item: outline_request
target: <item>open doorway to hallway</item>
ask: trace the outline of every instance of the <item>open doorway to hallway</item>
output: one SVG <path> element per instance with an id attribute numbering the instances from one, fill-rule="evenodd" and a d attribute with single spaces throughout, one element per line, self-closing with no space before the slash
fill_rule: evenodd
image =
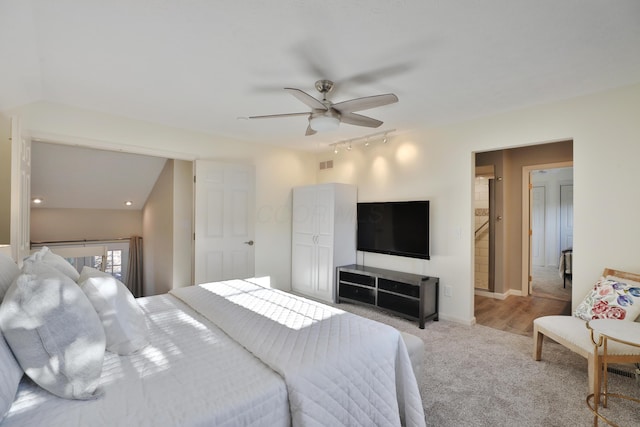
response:
<path id="1" fill-rule="evenodd" d="M 495 217 L 489 213 L 495 211 L 495 174 L 493 165 L 482 166 L 476 167 L 475 184 L 474 192 L 475 240 L 474 244 L 475 250 L 475 281 L 474 286 L 477 291 L 494 292 L 494 243 Z"/>
<path id="2" fill-rule="evenodd" d="M 565 268 L 571 264 L 566 261 L 572 255 L 573 239 L 573 167 L 543 167 L 529 171 L 531 187 L 530 205 L 529 209 L 531 229 L 530 237 L 531 295 L 538 297 L 555 299 L 571 302 L 571 275 Z"/>
<path id="3" fill-rule="evenodd" d="M 477 257 L 479 248 L 474 244 L 474 255 L 476 262 L 474 273 L 474 307 L 476 323 L 525 335 L 531 335 L 533 320 L 537 317 L 554 314 L 571 314 L 571 287 L 569 282 L 564 286 L 560 276 L 558 262 L 562 249 L 559 237 L 555 236 L 554 250 L 546 250 L 546 245 L 540 248 L 544 253 L 542 266 L 544 270 L 534 275 L 540 282 L 535 285 L 537 294 L 532 294 L 531 281 L 534 277 L 532 273 L 530 227 L 530 171 L 557 167 L 573 167 L 573 142 L 568 140 L 556 142 L 480 153 L 475 154 L 475 172 L 486 166 L 493 166 L 493 187 L 490 192 L 493 202 L 487 213 L 487 218 L 493 221 L 493 227 L 487 231 L 493 258 L 489 270 L 492 287 L 481 288 L 480 264 Z M 547 218 L 546 207 L 541 212 L 548 226 L 559 227 L 561 220 L 555 216 L 553 220 Z M 476 213 L 484 213 L 476 202 L 473 214 L 476 227 L 487 221 L 476 218 Z M 545 296 L 543 280 L 547 280 L 549 288 Z M 547 205 L 557 207 L 560 203 L 554 196 L 554 202 Z M 555 189 L 546 193 L 545 197 L 557 193 Z M 480 181 L 477 174 L 474 186 Z"/>

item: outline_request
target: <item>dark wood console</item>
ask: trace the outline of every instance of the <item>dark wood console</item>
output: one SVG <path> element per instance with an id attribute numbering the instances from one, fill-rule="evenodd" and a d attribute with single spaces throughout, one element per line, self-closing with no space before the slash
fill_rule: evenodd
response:
<path id="1" fill-rule="evenodd" d="M 431 277 L 353 264 L 351 265 L 337 267 L 337 288 L 336 292 L 338 303 L 345 301 L 375 306 L 413 320 L 418 320 L 420 329 L 424 329 L 425 320 L 438 320 L 439 277 Z"/>

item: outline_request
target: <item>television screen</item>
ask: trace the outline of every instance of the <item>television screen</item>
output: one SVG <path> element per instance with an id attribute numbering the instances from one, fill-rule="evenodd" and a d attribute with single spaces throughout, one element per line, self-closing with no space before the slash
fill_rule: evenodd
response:
<path id="1" fill-rule="evenodd" d="M 430 259 L 429 248 L 429 201 L 407 201 L 405 202 L 380 202 L 358 203 L 357 208 L 357 247 L 358 251 L 372 252 L 426 259 Z"/>

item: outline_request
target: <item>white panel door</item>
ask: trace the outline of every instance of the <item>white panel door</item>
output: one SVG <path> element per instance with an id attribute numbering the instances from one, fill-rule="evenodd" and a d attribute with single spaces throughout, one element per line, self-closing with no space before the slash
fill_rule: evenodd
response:
<path id="1" fill-rule="evenodd" d="M 545 266 L 545 213 L 546 209 L 545 196 L 545 187 L 541 186 L 537 186 L 532 189 L 531 223 L 532 236 L 531 245 L 531 264 L 537 266 Z"/>
<path id="2" fill-rule="evenodd" d="M 234 278 L 246 278 L 254 276 L 254 221 L 255 199 L 255 174 L 253 165 L 238 164 L 197 160 L 195 164 L 195 218 L 194 269 L 195 283 L 203 283 Z"/>
<path id="3" fill-rule="evenodd" d="M 573 235 L 573 185 L 560 185 L 560 250 L 568 249 L 573 247 L 573 243 L 572 239 Z"/>

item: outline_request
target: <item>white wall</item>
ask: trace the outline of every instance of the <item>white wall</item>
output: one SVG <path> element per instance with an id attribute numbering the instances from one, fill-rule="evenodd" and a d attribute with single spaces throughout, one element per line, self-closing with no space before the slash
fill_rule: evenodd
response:
<path id="1" fill-rule="evenodd" d="M 141 153 L 158 150 L 175 153 L 174 158 L 233 159 L 251 159 L 256 166 L 256 202 L 258 217 L 256 223 L 256 275 L 273 275 L 277 287 L 288 287 L 290 273 L 290 187 L 318 182 L 342 182 L 358 184 L 359 200 L 400 200 L 423 198 L 431 200 L 432 259 L 428 261 L 373 254 L 366 256 L 367 264 L 441 277 L 441 285 L 452 287 L 452 297 L 441 297 L 441 318 L 467 322 L 473 322 L 473 173 L 475 152 L 564 140 L 573 140 L 574 158 L 574 248 L 573 305 L 578 304 L 605 266 L 640 273 L 640 221 L 636 220 L 640 207 L 640 198 L 636 197 L 635 183 L 639 182 L 640 136 L 640 84 L 551 104 L 512 112 L 436 129 L 399 133 L 386 145 L 372 146 L 366 153 L 360 145 L 349 153 L 312 155 L 306 153 L 227 140 L 182 130 L 44 103 L 33 104 L 17 110 L 27 131 L 87 145 L 118 144 Z M 317 172 L 317 160 L 334 159 L 334 169 Z"/>
<path id="2" fill-rule="evenodd" d="M 193 238 L 192 240 L 193 224 L 193 162 L 188 161 L 174 160 L 173 175 L 173 252 L 173 287 L 178 287 L 187 286 L 193 283 L 192 266 Z"/>
<path id="3" fill-rule="evenodd" d="M 166 293 L 173 288 L 174 254 L 173 244 L 174 236 L 174 213 L 173 209 L 174 199 L 173 191 L 174 179 L 174 164 L 173 160 L 167 160 L 156 182 L 147 199 L 142 211 L 143 236 L 143 296 L 147 296 Z"/>
<path id="4" fill-rule="evenodd" d="M 120 117 L 43 102 L 38 102 L 5 113 L 18 114 L 21 118 L 23 128 L 28 135 L 39 139 L 106 149 L 121 149 L 128 152 L 156 155 L 169 158 L 187 160 L 204 159 L 230 161 L 251 161 L 256 167 L 256 200 L 255 259 L 257 276 L 271 276 L 272 286 L 284 289 L 290 289 L 291 229 L 290 211 L 291 203 L 291 187 L 316 183 L 316 164 L 314 155 L 308 152 L 250 143 Z M 308 143 L 301 138 L 301 146 Z"/>
<path id="5" fill-rule="evenodd" d="M 0 113 L 0 244 L 9 244 L 10 240 L 10 232 L 11 212 L 10 208 L 11 196 L 11 142 L 10 138 L 11 130 L 11 125 L 10 118 L 6 115 Z"/>
<path id="6" fill-rule="evenodd" d="M 48 208 L 31 208 L 30 241 L 35 242 L 65 240 L 109 240 L 123 238 L 128 238 L 133 235 L 141 235 L 142 229 L 142 212 L 138 210 L 112 209 L 70 209 Z"/>
<path id="7" fill-rule="evenodd" d="M 441 277 L 441 318 L 473 322 L 473 174 L 474 152 L 529 145 L 553 141 L 573 140 L 574 162 L 574 251 L 573 306 L 579 303 L 606 266 L 640 273 L 640 223 L 637 219 L 640 203 L 635 186 L 640 180 L 640 169 L 637 165 L 640 158 L 640 84 L 551 104 L 517 111 L 426 131 L 398 134 L 386 145 L 379 144 L 365 149 L 362 145 L 334 156 L 334 169 L 317 173 L 319 182 L 341 181 L 358 185 L 360 201 L 426 198 L 431 200 L 432 256 L 430 262 L 373 254 L 366 254 L 366 264 Z M 443 297 L 443 286 L 452 286 L 453 297 Z"/>

